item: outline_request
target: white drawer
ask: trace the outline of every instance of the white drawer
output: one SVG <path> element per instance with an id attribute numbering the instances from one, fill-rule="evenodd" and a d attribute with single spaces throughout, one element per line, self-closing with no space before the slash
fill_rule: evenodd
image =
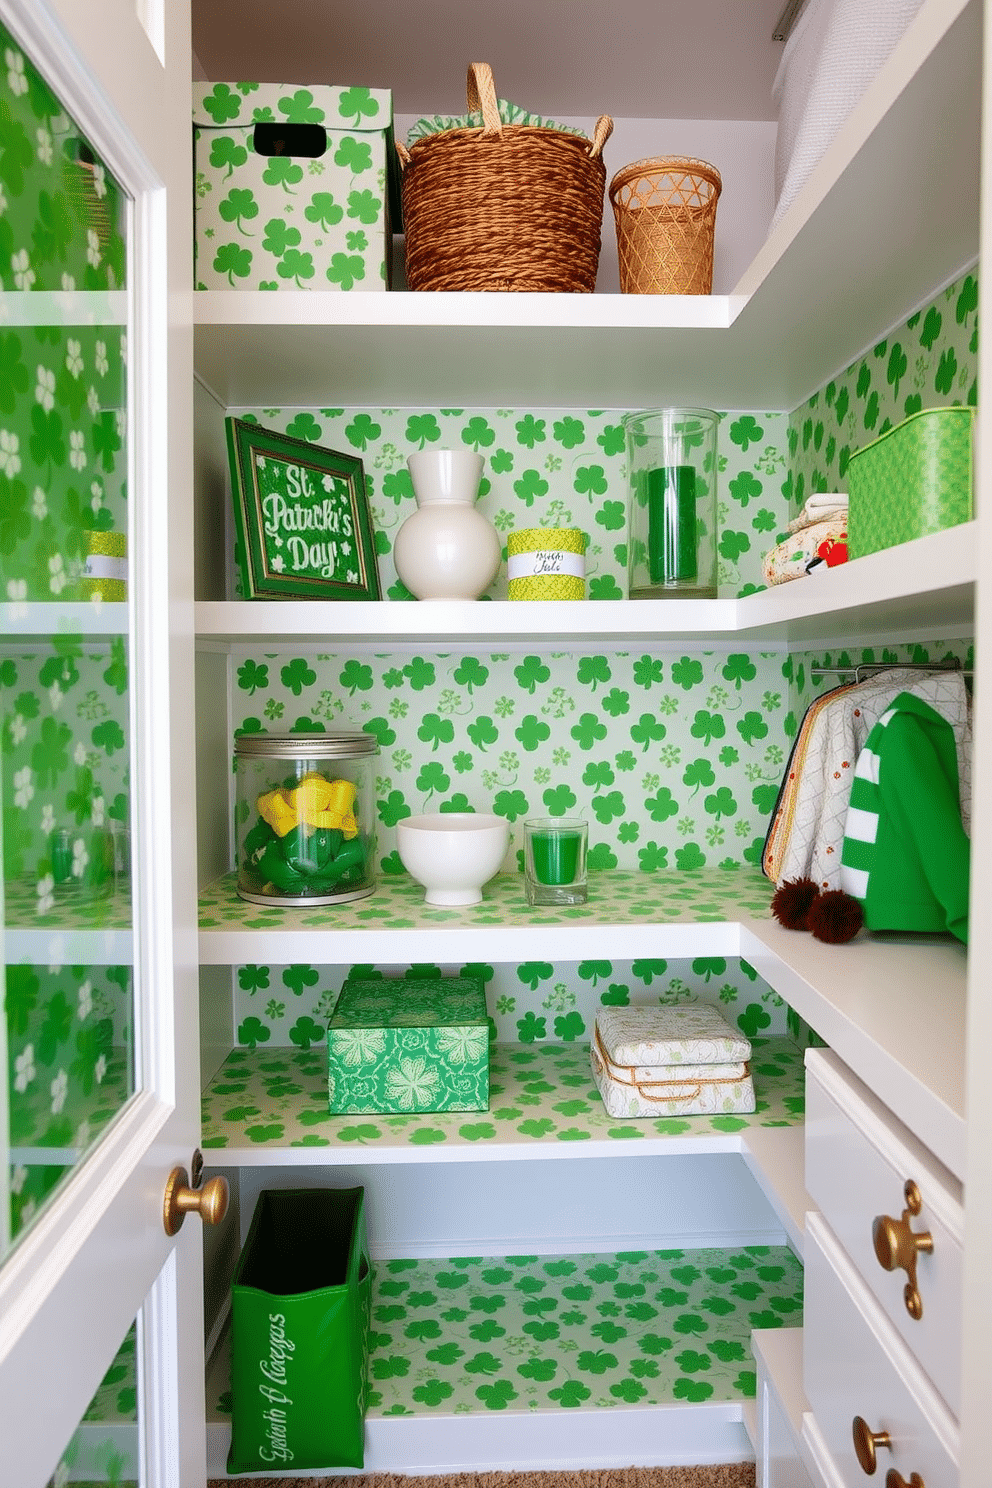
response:
<path id="1" fill-rule="evenodd" d="M 839 1481 L 849 1488 L 861 1488 L 865 1472 L 854 1445 L 854 1421 L 861 1417 L 872 1434 L 888 1433 L 888 1445 L 876 1445 L 878 1480 L 884 1482 L 890 1469 L 895 1469 L 908 1486 L 916 1473 L 927 1488 L 958 1488 L 958 1425 L 849 1263 L 820 1215 L 810 1214 L 806 1230 L 803 1350 L 805 1391 L 818 1432 Z"/>
<path id="2" fill-rule="evenodd" d="M 756 1488 L 815 1488 L 804 1463 L 801 1450 L 801 1424 L 806 1402 L 802 1389 L 802 1330 L 793 1328 L 752 1331 L 751 1342 L 757 1373 L 756 1401 L 757 1407 L 756 1468 Z"/>
<path id="3" fill-rule="evenodd" d="M 806 1152 L 806 1186 L 810 1195 L 889 1318 L 956 1415 L 960 1412 L 960 1359 L 963 1246 L 962 1186 L 829 1050 L 807 1051 Z M 916 1295 L 913 1313 L 907 1308 L 908 1270 L 884 1268 L 876 1253 L 872 1227 L 885 1216 L 894 1223 L 893 1236 L 901 1235 L 915 1267 Z M 906 1183 L 915 1184 L 921 1204 L 918 1214 L 907 1213 Z M 932 1251 L 915 1250 L 908 1232 L 931 1235 Z"/>

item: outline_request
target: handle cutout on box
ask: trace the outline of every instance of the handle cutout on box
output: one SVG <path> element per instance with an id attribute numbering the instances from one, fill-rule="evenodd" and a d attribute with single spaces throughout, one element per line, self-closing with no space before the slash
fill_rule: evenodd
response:
<path id="1" fill-rule="evenodd" d="M 259 122 L 254 125 L 253 146 L 256 155 L 313 158 L 322 156 L 327 150 L 327 133 L 323 125 L 291 122 L 276 123 L 270 122 Z"/>

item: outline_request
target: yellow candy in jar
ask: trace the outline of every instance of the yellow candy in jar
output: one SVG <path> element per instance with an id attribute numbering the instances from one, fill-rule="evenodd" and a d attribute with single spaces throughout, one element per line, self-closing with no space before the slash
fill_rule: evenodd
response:
<path id="1" fill-rule="evenodd" d="M 321 826 L 319 818 L 328 809 L 333 793 L 333 786 L 318 772 L 311 772 L 302 777 L 298 786 L 288 793 L 288 799 L 296 814 L 299 821 Z"/>
<path id="2" fill-rule="evenodd" d="M 259 814 L 272 828 L 279 837 L 283 837 L 298 824 L 298 817 L 284 790 L 277 789 L 257 797 L 256 803 Z"/>

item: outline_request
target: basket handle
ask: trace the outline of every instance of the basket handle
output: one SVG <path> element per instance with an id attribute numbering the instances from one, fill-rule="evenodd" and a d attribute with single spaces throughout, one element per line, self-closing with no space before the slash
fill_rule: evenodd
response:
<path id="1" fill-rule="evenodd" d="M 469 113 L 481 111 L 483 119 L 483 135 L 501 137 L 503 128 L 491 66 L 485 63 L 470 63 L 468 68 L 466 93 Z"/>
<path id="2" fill-rule="evenodd" d="M 501 138 L 503 130 L 491 66 L 485 63 L 471 63 L 468 68 L 466 89 L 468 112 L 481 112 L 483 119 L 483 136 Z M 603 115 L 596 122 L 592 143 L 589 153 L 591 159 L 598 159 L 615 126 L 611 116 Z M 398 139 L 395 146 L 402 170 L 410 164 L 411 157 L 408 148 Z"/>
<path id="3" fill-rule="evenodd" d="M 614 125 L 613 119 L 609 116 L 604 115 L 599 117 L 595 126 L 592 147 L 590 151 L 590 158 L 595 159 L 599 157 L 605 144 L 612 133 Z"/>

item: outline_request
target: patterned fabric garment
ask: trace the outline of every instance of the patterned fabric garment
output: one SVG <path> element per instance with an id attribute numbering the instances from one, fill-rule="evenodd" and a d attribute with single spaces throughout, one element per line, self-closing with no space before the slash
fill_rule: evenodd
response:
<path id="1" fill-rule="evenodd" d="M 765 874 L 776 883 L 811 876 L 823 891 L 840 889 L 840 858 L 854 766 L 873 725 L 903 689 L 924 699 L 946 716 L 952 727 L 958 759 L 962 820 L 970 822 L 971 744 L 970 706 L 963 676 L 958 672 L 936 673 L 913 669 L 890 669 L 856 685 L 838 688 L 816 700 L 807 712 L 792 751 L 765 844 L 762 861 Z"/>

